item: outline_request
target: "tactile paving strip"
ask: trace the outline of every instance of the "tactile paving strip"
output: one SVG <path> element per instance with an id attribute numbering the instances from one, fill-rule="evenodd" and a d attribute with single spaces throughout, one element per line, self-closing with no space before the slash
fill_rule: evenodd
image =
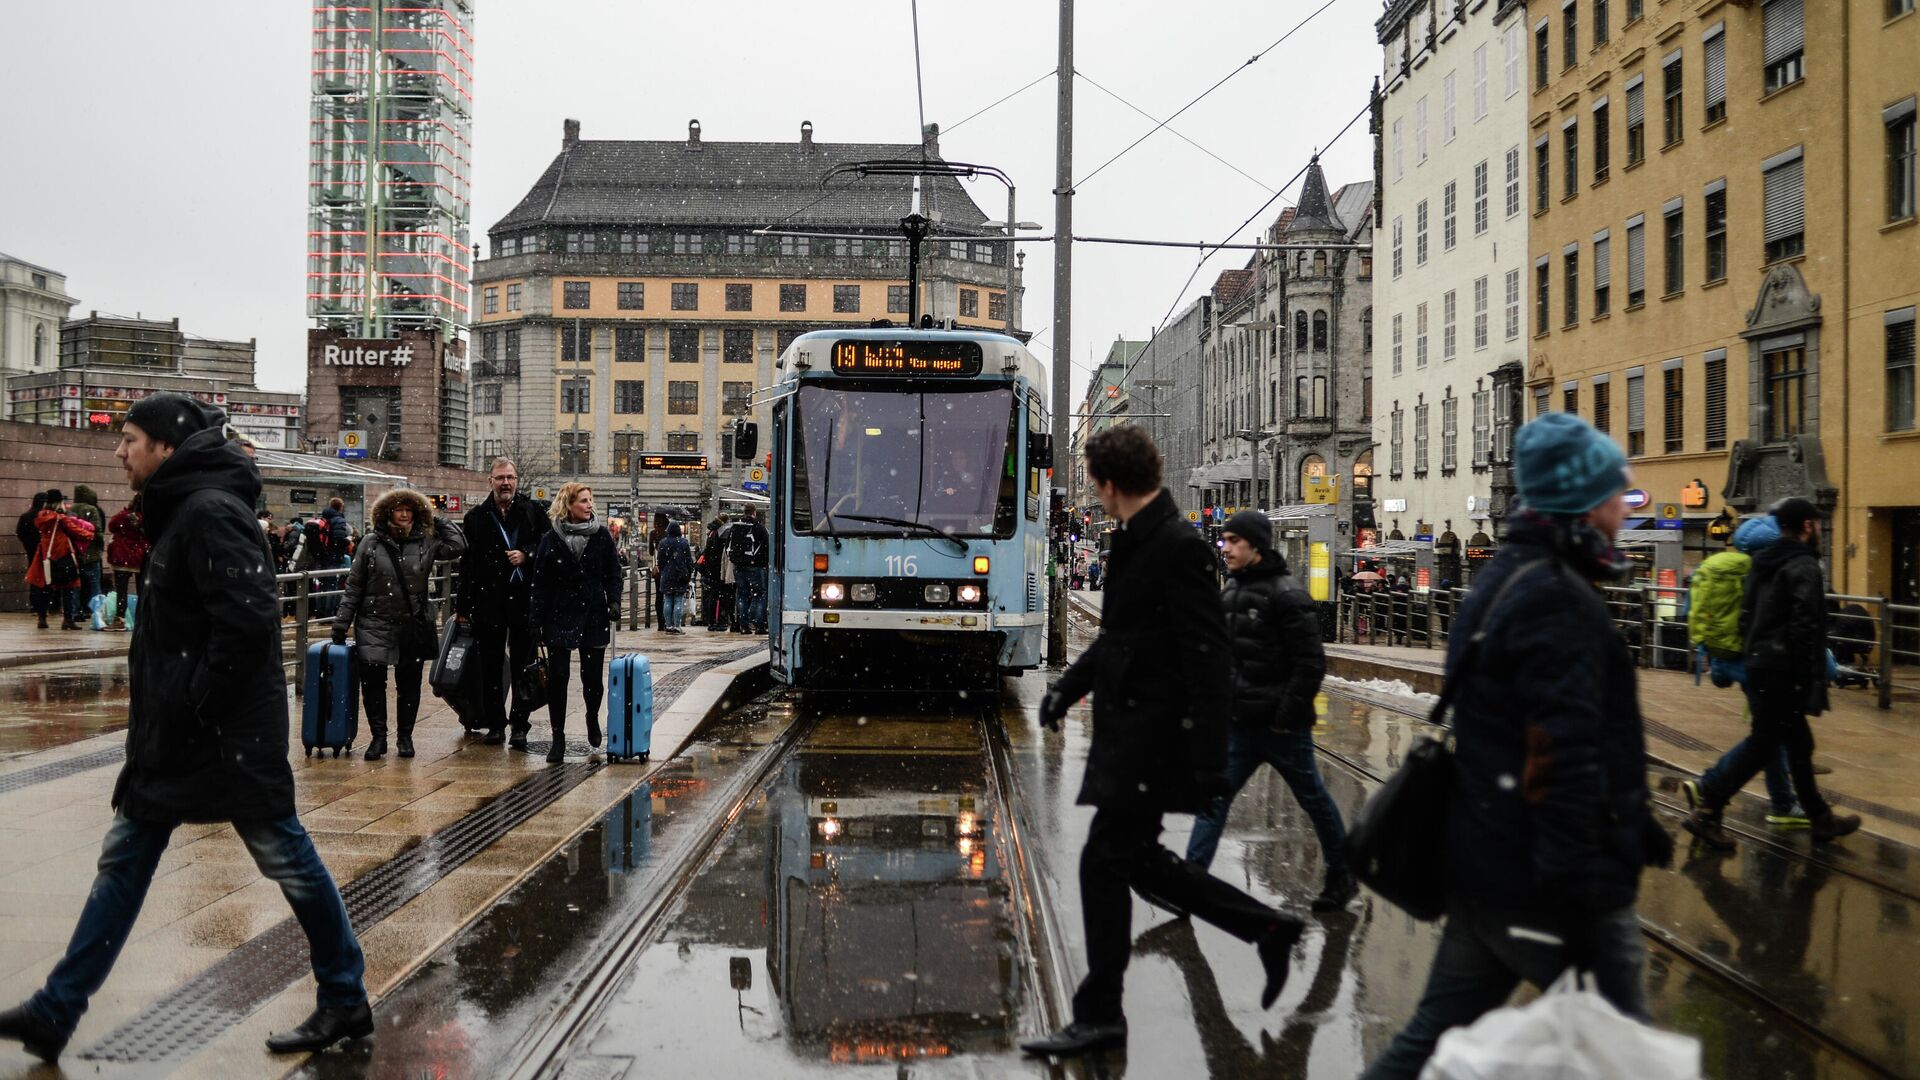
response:
<path id="1" fill-rule="evenodd" d="M 81 1054 L 84 1059 L 134 1063 L 167 1063 L 189 1058 L 311 970 L 307 938 L 291 917 L 240 946 Z M 361 931 L 373 926 L 602 768 L 604 761 L 563 764 L 540 771 L 450 825 L 349 883 L 340 891 L 353 925 Z M 665 710 L 703 672 L 764 650 L 758 645 L 687 665 L 654 682 L 656 712 Z"/>
<path id="2" fill-rule="evenodd" d="M 126 759 L 124 745 L 83 754 L 71 758 L 14 772 L 0 777 L 0 795 L 110 765 L 118 765 Z"/>

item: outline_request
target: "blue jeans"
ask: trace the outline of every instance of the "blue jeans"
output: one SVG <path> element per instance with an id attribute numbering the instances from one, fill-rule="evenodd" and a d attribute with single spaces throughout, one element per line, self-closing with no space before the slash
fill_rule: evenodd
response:
<path id="1" fill-rule="evenodd" d="M 767 618 L 767 568 L 739 568 L 736 582 L 736 626 L 749 629 L 764 626 Z"/>
<path id="2" fill-rule="evenodd" d="M 1796 803 L 1795 793 L 1789 777 L 1786 752 L 1783 746 L 1779 753 L 1765 764 L 1764 780 L 1772 810 L 1780 814 L 1788 813 Z M 1744 660 L 1709 658 L 1708 667 L 1714 685 L 1723 688 L 1737 684 L 1744 687 L 1748 680 Z M 1717 789 L 1730 768 L 1731 763 L 1740 755 L 1748 739 L 1743 739 L 1727 752 L 1703 773 L 1700 781 L 1702 789 Z"/>
<path id="3" fill-rule="evenodd" d="M 103 986 L 137 918 L 157 866 L 175 827 L 172 823 L 140 821 L 117 815 L 105 837 L 95 880 L 67 950 L 26 1006 L 38 1019 L 70 1035 L 86 1009 L 89 998 Z M 318 1004 L 324 1007 L 350 1007 L 367 1000 L 363 983 L 364 959 L 337 888 L 296 816 L 282 819 L 237 821 L 234 826 L 264 876 L 278 882 L 309 942 L 318 989 Z"/>
<path id="4" fill-rule="evenodd" d="M 681 626 L 683 614 L 687 597 L 686 593 L 665 593 L 663 600 L 664 605 L 663 626 L 677 628 Z"/>
<path id="5" fill-rule="evenodd" d="M 90 617 L 92 597 L 102 594 L 102 578 L 100 563 L 86 564 L 80 565 L 80 575 L 81 581 L 78 602 L 80 609 Z"/>
<path id="6" fill-rule="evenodd" d="M 1363 1075 L 1363 1080 L 1415 1080 L 1443 1032 L 1470 1023 L 1505 1003 L 1522 979 L 1544 989 L 1570 964 L 1567 937 L 1577 935 L 1578 967 L 1593 974 L 1600 994 L 1623 1012 L 1644 1021 L 1648 1016 L 1643 977 L 1645 948 L 1636 913 L 1631 906 L 1610 913 L 1580 915 L 1570 922 L 1535 913 L 1504 912 L 1458 901 L 1451 907 L 1422 998 L 1413 1017 Z"/>
<path id="7" fill-rule="evenodd" d="M 1279 731 L 1234 724 L 1230 727 L 1228 749 L 1229 793 L 1217 798 L 1207 812 L 1196 816 L 1185 859 L 1206 868 L 1212 862 L 1234 798 L 1263 762 L 1274 766 L 1314 825 L 1328 874 L 1345 873 L 1344 828 L 1340 813 L 1328 793 L 1316 766 L 1311 729 Z"/>

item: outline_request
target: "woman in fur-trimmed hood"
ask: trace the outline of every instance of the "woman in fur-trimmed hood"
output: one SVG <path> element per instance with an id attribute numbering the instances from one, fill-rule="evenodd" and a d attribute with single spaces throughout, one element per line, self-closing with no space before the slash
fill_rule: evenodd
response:
<path id="1" fill-rule="evenodd" d="M 361 686 L 370 735 L 366 760 L 378 760 L 387 750 L 387 667 L 396 667 L 397 752 L 402 757 L 414 756 L 411 734 L 419 706 L 423 663 L 431 657 L 435 625 L 427 603 L 433 563 L 458 558 L 467 547 L 459 524 L 436 516 L 429 501 L 419 492 L 405 488 L 388 491 L 375 502 L 371 511 L 372 531 L 357 547 L 333 625 L 333 641 L 343 644 L 351 634 L 356 642 Z"/>

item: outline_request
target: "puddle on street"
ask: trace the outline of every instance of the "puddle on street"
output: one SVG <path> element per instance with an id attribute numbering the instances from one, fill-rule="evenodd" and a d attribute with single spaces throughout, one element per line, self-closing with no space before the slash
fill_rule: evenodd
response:
<path id="1" fill-rule="evenodd" d="M 126 728 L 129 690 L 125 660 L 114 659 L 0 670 L 0 761 L 10 759 L 118 731 Z"/>

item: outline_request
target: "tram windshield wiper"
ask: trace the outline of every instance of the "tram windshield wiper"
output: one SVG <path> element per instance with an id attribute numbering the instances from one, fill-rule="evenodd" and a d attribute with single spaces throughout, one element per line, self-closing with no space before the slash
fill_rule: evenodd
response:
<path id="1" fill-rule="evenodd" d="M 842 513 L 831 515 L 847 520 L 894 526 L 921 531 L 954 544 L 962 555 L 969 549 L 964 541 L 946 529 L 923 522 L 909 519 L 884 516 Z"/>

